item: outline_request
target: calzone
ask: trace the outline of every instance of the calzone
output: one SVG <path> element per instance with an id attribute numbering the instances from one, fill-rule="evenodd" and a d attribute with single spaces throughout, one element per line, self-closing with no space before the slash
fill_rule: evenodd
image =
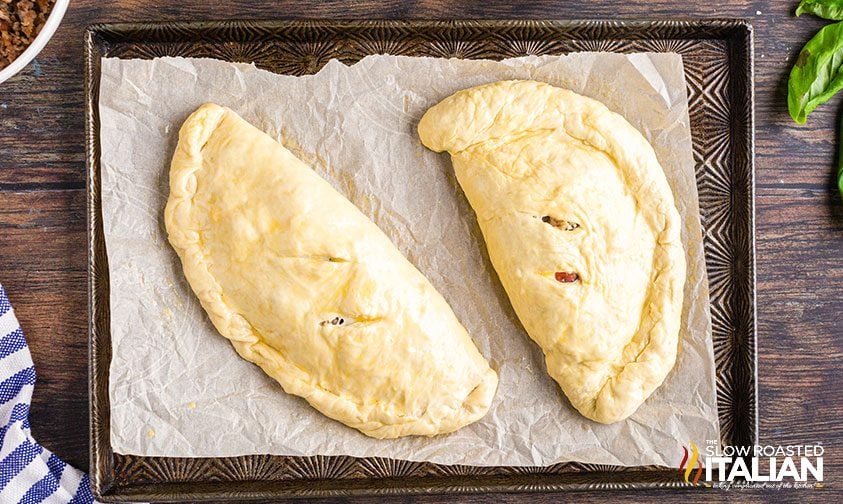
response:
<path id="1" fill-rule="evenodd" d="M 544 351 L 547 368 L 577 410 L 592 420 L 606 424 L 627 418 L 660 386 L 674 365 L 677 353 L 686 265 L 680 237 L 680 219 L 667 180 L 651 145 L 631 124 L 598 101 L 547 84 L 531 81 L 503 81 L 460 91 L 427 110 L 417 129 L 424 145 L 437 152 L 449 151 L 457 178 L 477 216 L 492 263 L 513 306 L 527 333 Z"/>
<path id="2" fill-rule="evenodd" d="M 449 433 L 484 416 L 490 405 L 499 380 L 441 295 L 374 223 L 287 149 L 229 109 L 206 103 L 189 116 L 182 126 L 170 170 L 170 192 L 164 215 L 169 240 L 181 259 L 185 277 L 219 333 L 230 340 L 239 355 L 259 366 L 289 393 L 300 396 L 325 415 L 376 438 Z"/>

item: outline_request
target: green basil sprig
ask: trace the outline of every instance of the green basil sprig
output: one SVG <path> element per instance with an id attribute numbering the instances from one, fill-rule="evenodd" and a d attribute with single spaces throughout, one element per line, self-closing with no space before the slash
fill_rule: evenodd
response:
<path id="1" fill-rule="evenodd" d="M 821 18 L 838 21 L 843 20 L 843 0 L 802 0 L 796 10 L 796 17 L 804 13 L 808 14 L 812 14 Z"/>
<path id="2" fill-rule="evenodd" d="M 818 106 L 826 102 L 843 88 L 843 22 L 838 22 L 824 27 L 803 47 L 792 69 L 788 83 L 788 109 L 793 120 L 800 124 L 805 123 L 809 114 Z M 843 4 L 843 0 L 802 0 L 796 10 L 796 16 L 806 13 L 834 21 L 843 21 Z M 838 143 L 838 160 L 837 173 L 838 191 L 843 197 L 843 115 L 841 115 L 840 136 Z"/>
<path id="3" fill-rule="evenodd" d="M 824 27 L 804 46 L 791 72 L 788 85 L 788 106 L 790 114 L 795 121 L 800 124 L 805 123 L 809 114 L 818 106 L 826 102 L 843 87 L 843 23 L 835 23 Z"/>

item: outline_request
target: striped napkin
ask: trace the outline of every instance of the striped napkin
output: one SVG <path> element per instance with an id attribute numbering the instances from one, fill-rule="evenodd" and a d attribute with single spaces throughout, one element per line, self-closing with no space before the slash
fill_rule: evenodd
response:
<path id="1" fill-rule="evenodd" d="M 42 447 L 32 438 L 28 419 L 31 399 L 36 379 L 35 368 L 25 339 L 2 285 L 0 285 L 0 503 L 32 504 L 37 503 L 95 503 L 89 484 L 88 476 L 63 462 L 58 457 Z"/>

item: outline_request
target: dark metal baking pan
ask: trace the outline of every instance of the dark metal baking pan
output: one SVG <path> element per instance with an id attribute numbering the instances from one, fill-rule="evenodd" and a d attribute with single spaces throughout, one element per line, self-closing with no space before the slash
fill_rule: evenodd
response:
<path id="1" fill-rule="evenodd" d="M 598 21 L 239 21 L 95 25 L 86 31 L 86 90 L 88 190 L 91 481 L 95 492 L 102 500 L 248 499 L 287 496 L 333 496 L 428 493 L 674 487 L 687 485 L 676 469 L 655 466 L 625 467 L 564 463 L 542 468 L 449 466 L 387 459 L 334 456 L 303 457 L 260 455 L 225 458 L 178 458 L 133 456 L 114 453 L 110 445 L 108 374 L 111 355 L 108 270 L 101 215 L 98 95 L 101 57 L 152 58 L 159 56 L 211 57 L 229 61 L 250 62 L 273 72 L 296 75 L 315 73 L 333 57 L 350 64 L 372 54 L 492 59 L 583 51 L 639 52 L 645 51 L 676 52 L 683 57 L 690 101 L 690 118 L 710 290 L 721 442 L 730 445 L 752 445 L 757 437 L 754 247 L 752 27 L 742 20 Z"/>

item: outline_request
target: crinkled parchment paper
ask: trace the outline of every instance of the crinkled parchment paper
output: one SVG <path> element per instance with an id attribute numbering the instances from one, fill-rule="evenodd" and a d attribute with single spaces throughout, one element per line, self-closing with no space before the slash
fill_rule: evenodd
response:
<path id="1" fill-rule="evenodd" d="M 100 96 L 102 163 L 102 207 L 110 270 L 112 358 L 110 371 L 111 441 L 115 452 L 151 456 L 211 457 L 250 454 L 379 456 L 449 464 L 534 466 L 574 460 L 607 465 L 678 464 L 683 442 L 719 439 L 707 281 L 705 272 L 683 68 L 680 55 L 583 53 L 559 57 L 528 57 L 500 62 L 371 56 L 350 67 L 332 60 L 316 76 L 281 76 L 245 65 L 205 59 L 103 60 Z M 168 169 L 180 125 L 195 108 L 209 100 L 229 107 L 285 144 L 374 220 L 444 296 L 501 378 L 496 398 L 485 418 L 450 435 L 386 441 L 371 439 L 321 415 L 303 400 L 287 394 L 258 368 L 237 356 L 230 344 L 216 332 L 185 281 L 176 255 L 166 240 L 162 214 L 168 193 Z M 546 372 L 542 354 L 523 331 L 490 264 L 475 217 L 456 182 L 448 155 L 429 152 L 419 141 L 415 126 L 426 109 L 457 90 L 503 79 L 536 79 L 597 98 L 630 120 L 652 142 L 673 189 L 684 223 L 682 236 L 689 262 L 679 360 L 663 386 L 628 420 L 605 426 L 584 419 L 572 408 Z"/>

